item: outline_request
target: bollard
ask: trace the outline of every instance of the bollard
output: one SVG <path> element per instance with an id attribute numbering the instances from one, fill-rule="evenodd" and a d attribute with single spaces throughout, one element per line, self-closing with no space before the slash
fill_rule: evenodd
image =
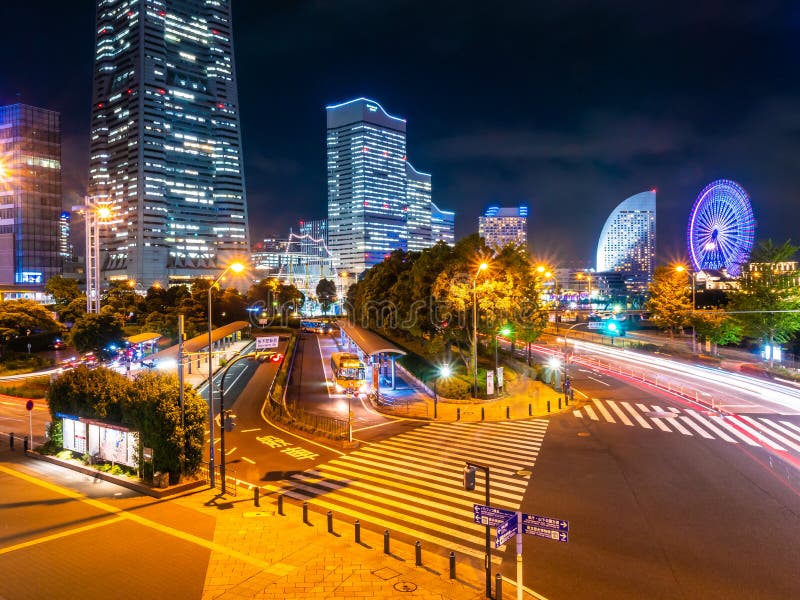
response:
<path id="1" fill-rule="evenodd" d="M 572 389 L 571 388 L 569 393 L 570 397 L 570 400 L 573 401 L 574 401 L 574 390 Z"/>
<path id="2" fill-rule="evenodd" d="M 390 554 L 390 533 L 388 529 L 384 531 L 384 554 Z"/>
<path id="3" fill-rule="evenodd" d="M 481 409 L 481 420 L 484 420 L 485 416 L 485 409 L 483 406 Z"/>
<path id="4" fill-rule="evenodd" d="M 14 435 L 13 433 L 9 433 L 9 436 L 10 450 L 14 451 Z"/>
<path id="5" fill-rule="evenodd" d="M 28 436 L 25 436 L 23 439 L 23 452 L 26 453 L 28 452 L 28 448 L 29 442 Z"/>
<path id="6" fill-rule="evenodd" d="M 457 407 L 456 411 L 456 415 L 457 419 L 455 420 L 460 420 L 461 412 L 461 411 L 460 407 Z"/>
<path id="7" fill-rule="evenodd" d="M 506 408 L 506 418 L 509 419 L 510 419 L 510 408 L 508 405 Z"/>
<path id="8" fill-rule="evenodd" d="M 549 413 L 551 410 L 550 404 L 550 400 L 547 400 L 547 412 Z"/>
<path id="9" fill-rule="evenodd" d="M 308 502 L 304 501 L 302 506 L 303 522 L 303 523 L 308 524 L 310 524 L 308 520 Z"/>
<path id="10" fill-rule="evenodd" d="M 415 545 L 415 565 L 418 566 L 422 566 L 422 551 L 421 542 L 417 541 Z"/>
<path id="11" fill-rule="evenodd" d="M 502 600 L 502 577 L 501 573 L 496 573 L 496 587 L 495 600 Z"/>
<path id="12" fill-rule="evenodd" d="M 528 412 L 529 416 L 532 416 L 532 405 L 533 404 L 529 403 L 528 408 Z"/>
<path id="13" fill-rule="evenodd" d="M 560 411 L 561 407 L 561 398 L 559 395 L 558 400 L 558 408 Z"/>
<path id="14" fill-rule="evenodd" d="M 254 491 L 254 506 L 256 507 L 260 507 L 260 489 L 259 487 L 255 487 L 253 491 Z"/>
<path id="15" fill-rule="evenodd" d="M 361 521 L 357 520 L 354 522 L 355 534 L 355 543 L 361 544 L 360 526 L 360 522 Z"/>
<path id="16" fill-rule="evenodd" d="M 565 406 L 568 406 L 569 404 L 569 398 L 568 393 L 565 393 L 564 402 L 565 402 Z"/>
<path id="17" fill-rule="evenodd" d="M 279 494 L 277 499 L 278 501 L 278 514 L 282 516 L 284 515 L 283 508 L 283 501 L 284 499 L 283 494 Z"/>
<path id="18" fill-rule="evenodd" d="M 333 534 L 333 515 L 332 511 L 329 510 L 327 514 L 327 525 L 328 533 Z"/>
<path id="19" fill-rule="evenodd" d="M 456 567 L 455 554 L 452 550 L 449 555 L 449 575 L 450 579 L 456 579 Z"/>

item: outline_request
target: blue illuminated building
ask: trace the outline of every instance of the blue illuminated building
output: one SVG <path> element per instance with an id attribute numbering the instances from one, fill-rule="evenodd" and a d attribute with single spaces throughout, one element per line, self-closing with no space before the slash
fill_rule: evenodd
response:
<path id="1" fill-rule="evenodd" d="M 441 210 L 435 203 L 431 203 L 431 232 L 433 245 L 441 240 L 452 247 L 455 243 L 455 213 L 452 211 Z"/>
<path id="2" fill-rule="evenodd" d="M 432 210 L 431 195 L 432 191 L 430 174 L 417 171 L 410 163 L 406 161 L 407 235 L 407 246 L 409 251 L 420 251 L 431 246 L 432 234 L 431 228 Z"/>
<path id="3" fill-rule="evenodd" d="M 247 212 L 242 161 L 239 108 L 232 39 L 231 0 L 97 0 L 92 96 L 89 189 L 90 201 L 108 206 L 113 211 L 110 220 L 99 227 L 103 279 L 133 279 L 144 285 L 186 283 L 197 277 L 216 277 L 232 260 L 244 258 L 249 253 Z"/>
<path id="4" fill-rule="evenodd" d="M 631 196 L 617 206 L 607 219 L 602 230 L 597 249 L 597 274 L 608 272 L 620 273 L 630 291 L 643 291 L 652 280 L 655 259 L 656 241 L 656 191 L 652 190 Z"/>

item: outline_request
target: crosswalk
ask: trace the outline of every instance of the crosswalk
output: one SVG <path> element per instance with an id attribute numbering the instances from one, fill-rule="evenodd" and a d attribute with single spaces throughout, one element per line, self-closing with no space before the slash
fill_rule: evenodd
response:
<path id="1" fill-rule="evenodd" d="M 719 439 L 729 443 L 742 443 L 752 446 L 766 446 L 779 451 L 800 453 L 800 426 L 787 420 L 775 416 L 768 418 L 743 415 L 728 415 L 724 416 L 697 410 L 622 401 L 592 399 L 590 403 L 572 412 L 575 417 L 599 422 L 616 423 L 631 427 L 638 427 L 670 433 L 678 433 L 685 436 L 697 436 L 706 439 Z"/>
<path id="2" fill-rule="evenodd" d="M 344 515 L 451 550 L 479 558 L 483 557 L 485 542 L 485 527 L 473 523 L 473 504 L 485 502 L 485 480 L 479 470 L 474 491 L 468 492 L 462 488 L 462 471 L 467 461 L 489 467 L 491 506 L 518 511 L 547 428 L 547 419 L 526 421 L 467 423 L 432 423 L 364 447 L 345 456 L 292 476 L 290 486 L 284 491 L 285 495 L 339 515 Z"/>

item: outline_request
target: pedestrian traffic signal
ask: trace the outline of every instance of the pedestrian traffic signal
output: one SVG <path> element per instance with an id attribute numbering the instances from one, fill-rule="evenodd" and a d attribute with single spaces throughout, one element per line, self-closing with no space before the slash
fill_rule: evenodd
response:
<path id="1" fill-rule="evenodd" d="M 475 489 L 476 479 L 476 473 L 477 469 L 473 466 L 468 465 L 464 467 L 463 474 L 463 486 L 466 491 L 471 491 Z"/>

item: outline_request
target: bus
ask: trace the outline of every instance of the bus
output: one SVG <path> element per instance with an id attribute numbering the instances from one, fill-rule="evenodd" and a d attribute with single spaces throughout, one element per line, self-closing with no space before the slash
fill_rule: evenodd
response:
<path id="1" fill-rule="evenodd" d="M 334 352 L 331 356 L 331 365 L 335 386 L 336 392 L 356 395 L 360 393 L 366 393 L 369 389 L 366 379 L 366 366 L 359 358 L 357 354 L 345 352 Z"/>
<path id="2" fill-rule="evenodd" d="M 301 332 L 310 332 L 315 333 L 328 334 L 332 332 L 332 328 L 330 323 L 320 320 L 305 319 L 301 321 Z"/>

